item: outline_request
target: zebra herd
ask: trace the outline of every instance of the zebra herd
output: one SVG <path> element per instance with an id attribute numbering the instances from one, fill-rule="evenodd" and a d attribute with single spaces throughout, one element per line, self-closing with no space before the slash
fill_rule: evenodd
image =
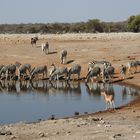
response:
<path id="1" fill-rule="evenodd" d="M 82 69 L 81 65 L 75 63 L 70 67 L 62 66 L 64 67 L 58 67 L 54 64 L 53 64 L 49 67 L 45 66 L 47 65 L 37 66 L 33 68 L 32 69 L 31 64 L 25 63 L 27 64 L 21 64 L 20 62 L 16 62 L 15 64 L 4 65 L 0 65 L 0 79 L 3 80 L 28 80 L 26 79 L 33 80 L 33 79 L 37 80 L 41 78 L 42 79 L 49 79 L 50 82 L 54 82 L 60 79 L 61 78 L 68 81 L 69 80 L 74 79 L 70 76 L 75 75 L 77 75 L 77 79 L 80 79 L 81 67 Z M 115 69 L 110 62 L 106 61 L 92 61 L 88 64 L 88 68 L 87 73 L 85 77 L 85 82 L 88 83 L 88 82 L 96 80 L 96 82 L 100 81 L 100 80 L 104 83 L 108 82 L 106 81 L 112 82 L 114 76 L 115 70 Z M 140 61 L 131 61 L 125 66 L 126 65 L 121 65 L 120 68 L 120 75 L 123 79 L 125 78 L 127 69 L 128 69 L 128 74 L 132 73 L 132 69 L 136 70 L 133 72 L 138 72 L 137 70 L 140 65 Z"/>
<path id="2" fill-rule="evenodd" d="M 36 80 L 40 79 L 39 75 L 40 76 L 42 75 L 41 79 L 49 78 L 49 80 L 50 81 L 59 80 L 59 77 L 65 75 L 66 80 L 69 80 L 72 74 L 77 74 L 79 79 L 80 76 L 81 66 L 77 64 L 76 64 L 70 68 L 65 67 L 59 68 L 58 68 L 53 64 L 50 66 L 49 71 L 49 77 L 48 76 L 48 69 L 46 65 L 38 66 L 31 68 L 31 64 L 27 63 L 26 64 L 22 64 L 19 62 L 15 62 L 15 64 L 4 65 L 0 65 L 0 79 L 3 80 L 25 80 L 29 79 L 30 80 L 34 79 Z"/>
<path id="3" fill-rule="evenodd" d="M 22 64 L 18 62 L 14 63 L 16 64 L 2 65 L 0 65 L 0 79 L 3 80 L 31 80 L 35 79 L 36 80 L 40 79 L 40 76 L 42 76 L 41 79 L 49 79 L 50 82 L 54 82 L 58 80 L 62 77 L 64 77 L 61 79 L 68 80 L 66 81 L 71 80 L 71 76 L 73 75 L 77 75 L 77 79 L 80 79 L 81 69 L 82 69 L 81 65 L 77 64 L 74 64 L 70 67 L 62 66 L 64 67 L 58 67 L 54 64 L 53 64 L 49 67 L 45 66 L 47 65 L 37 66 L 33 68 L 32 69 L 31 64 L 27 63 L 26 64 Z M 98 82 L 100 81 L 104 83 L 108 82 L 112 82 L 114 77 L 115 69 L 112 64 L 108 61 L 103 60 L 101 61 L 100 61 L 93 60 L 88 63 L 88 68 L 87 73 L 85 77 L 85 83 L 87 83 L 91 81 L 93 82 L 94 81 Z M 121 65 L 119 69 L 120 76 L 124 79 L 127 74 L 127 70 L 128 72 L 128 74 L 132 74 L 138 72 L 138 68 L 140 65 L 140 61 L 131 61 L 126 65 Z M 60 63 L 63 64 L 67 64 L 66 60 L 68 52 L 66 51 L 68 50 L 62 50 L 60 53 Z M 43 44 L 42 45 L 42 51 L 46 53 L 47 55 L 49 52 L 49 43 L 47 42 Z M 31 45 L 36 44 L 36 42 L 38 39 L 38 37 L 34 37 L 32 38 L 31 39 Z"/>
<path id="4" fill-rule="evenodd" d="M 115 72 L 115 69 L 110 62 L 106 61 L 96 61 L 92 60 L 94 61 L 89 62 L 88 71 L 89 71 L 86 77 L 87 82 L 90 78 L 95 77 L 99 79 L 100 78 L 101 78 L 103 82 L 110 81 L 108 82 L 112 82 L 113 77 Z M 131 61 L 129 62 L 125 65 L 120 65 L 119 72 L 121 78 L 124 79 L 125 79 L 126 75 L 127 75 L 127 71 L 128 71 L 128 75 L 133 74 L 139 72 L 138 69 L 138 68 L 140 65 L 140 59 L 139 61 L 137 60 L 135 61 Z"/>

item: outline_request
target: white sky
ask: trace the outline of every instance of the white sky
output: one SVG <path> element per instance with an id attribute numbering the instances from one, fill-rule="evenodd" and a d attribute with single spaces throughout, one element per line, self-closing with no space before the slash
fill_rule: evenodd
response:
<path id="1" fill-rule="evenodd" d="M 131 15 L 135 15 L 140 14 L 140 0 L 0 0 L 0 24 L 3 23 L 42 23 L 63 22 L 77 22 L 86 21 L 90 19 L 99 19 L 102 21 L 123 21 L 128 19 Z"/>

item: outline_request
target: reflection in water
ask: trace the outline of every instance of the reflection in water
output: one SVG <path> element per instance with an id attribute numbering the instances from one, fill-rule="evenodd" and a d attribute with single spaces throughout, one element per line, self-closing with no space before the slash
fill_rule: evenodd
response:
<path id="1" fill-rule="evenodd" d="M 53 83 L 49 83 L 48 81 L 44 80 L 38 81 L 26 81 L 22 82 L 16 81 L 0 81 L 0 112 L 1 112 L 0 116 L 1 120 L 0 119 L 0 124 L 11 123 L 24 120 L 31 121 L 35 120 L 39 118 L 44 119 L 50 118 L 53 113 L 57 118 L 61 117 L 70 116 L 74 114 L 74 112 L 94 112 L 106 109 L 105 108 L 105 104 L 104 99 L 101 95 L 101 92 L 105 92 L 107 96 L 112 96 L 115 102 L 116 107 L 127 103 L 131 100 L 140 95 L 140 91 L 132 88 L 116 85 L 109 84 L 89 83 L 85 85 L 85 83 L 81 83 L 78 81 L 57 81 Z"/>
<path id="2" fill-rule="evenodd" d="M 122 86 L 122 100 L 126 100 L 125 99 L 129 97 L 127 96 L 134 97 L 140 96 L 140 91 L 136 89 L 129 87 Z"/>
<path id="3" fill-rule="evenodd" d="M 86 84 L 86 90 L 89 96 L 90 95 L 92 97 L 94 97 L 94 99 L 99 100 L 100 100 L 101 96 L 102 95 L 103 95 L 105 103 L 106 103 L 106 109 L 111 108 L 115 108 L 115 102 L 118 102 L 116 101 L 115 100 L 115 95 L 118 94 L 118 93 L 115 94 L 115 87 L 116 89 L 115 85 L 111 84 L 97 83 L 88 83 L 90 84 Z M 135 97 L 140 96 L 140 91 L 136 89 L 134 89 L 130 87 L 127 87 L 123 86 L 121 87 L 120 88 L 121 92 L 120 92 L 122 96 L 122 101 L 128 100 L 129 97 L 130 99 Z"/>
<path id="4" fill-rule="evenodd" d="M 59 93 L 60 94 L 67 96 L 69 95 L 70 97 L 75 96 L 73 97 L 77 97 L 77 99 L 80 98 L 81 90 L 80 82 L 78 81 L 69 81 L 71 82 L 65 81 L 57 81 L 54 83 L 50 83 L 49 93 L 50 91 L 52 93 L 53 90 L 53 94 Z"/>
<path id="5" fill-rule="evenodd" d="M 71 94 L 71 95 L 74 94 L 76 96 L 80 96 L 81 92 L 81 88 L 80 83 L 79 81 L 73 81 L 69 82 L 65 81 L 57 81 L 54 83 L 48 83 L 48 82 L 44 80 L 39 80 L 41 81 L 25 81 L 27 82 L 23 81 L 24 82 L 16 81 L 0 81 L 0 92 L 3 93 L 15 93 L 13 94 L 27 93 L 31 91 L 33 92 L 37 92 L 38 94 L 42 93 L 47 94 L 45 93 L 56 94 L 64 94 L 62 95 Z"/>
<path id="6" fill-rule="evenodd" d="M 0 93 L 10 93 L 17 94 L 24 93 L 35 92 L 39 94 L 42 93 L 47 94 L 45 93 L 52 94 L 60 94 L 65 95 L 70 94 L 76 96 L 81 96 L 82 91 L 81 90 L 81 83 L 78 81 L 69 81 L 71 82 L 65 81 L 57 81 L 53 83 L 50 83 L 44 80 L 39 80 L 41 81 L 22 81 L 24 82 L 16 81 L 0 81 Z M 95 83 L 85 84 L 87 94 L 92 97 L 92 95 L 95 99 L 100 100 L 101 94 L 101 92 L 105 91 L 107 95 L 112 95 L 114 100 L 115 96 L 115 93 L 114 88 L 115 88 L 113 84 Z M 140 94 L 139 90 L 129 87 L 121 86 L 122 101 L 123 99 L 124 101 L 127 97 L 128 96 L 139 96 Z"/>
<path id="7" fill-rule="evenodd" d="M 86 90 L 89 95 L 93 97 L 97 100 L 100 100 L 100 93 L 103 88 L 101 84 L 97 83 L 93 83 L 92 85 L 90 84 L 86 84 Z"/>
<path id="8" fill-rule="evenodd" d="M 106 109 L 110 108 L 115 107 L 115 105 L 114 101 L 115 95 L 114 88 L 112 84 L 108 84 L 100 83 L 101 84 L 97 83 L 92 83 L 94 84 L 86 84 L 86 90 L 88 94 L 99 100 L 100 100 L 101 96 L 101 94 L 104 98 L 105 103 L 106 105 Z"/>
<path id="9" fill-rule="evenodd" d="M 122 99 L 125 100 L 127 96 L 127 88 L 124 86 L 122 86 Z"/>

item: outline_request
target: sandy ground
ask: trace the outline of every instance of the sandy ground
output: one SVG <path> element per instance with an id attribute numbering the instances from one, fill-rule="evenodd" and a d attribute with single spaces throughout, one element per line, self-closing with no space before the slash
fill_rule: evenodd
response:
<path id="1" fill-rule="evenodd" d="M 71 67 L 73 63 L 79 63 L 82 67 L 81 77 L 85 76 L 87 72 L 88 63 L 92 60 L 106 60 L 111 62 L 115 68 L 116 76 L 120 78 L 118 72 L 120 64 L 124 64 L 126 65 L 128 61 L 133 60 L 140 60 L 140 34 L 128 33 L 116 33 L 106 34 L 102 34 L 75 34 L 53 35 L 38 35 L 39 39 L 36 46 L 32 47 L 30 43 L 30 39 L 32 35 L 0 35 L 0 64 L 6 64 L 15 63 L 17 60 L 21 63 L 29 63 L 33 66 L 42 65 L 47 65 L 48 67 L 53 63 L 60 67 L 63 66 L 60 62 L 59 56 L 62 49 L 66 49 L 68 52 L 67 62 L 69 63 L 64 66 Z M 28 124 L 24 122 L 19 122 L 19 123 L 0 126 L 0 140 L 7 140 L 11 139 L 22 140 L 67 140 L 65 139 L 72 140 L 133 140 L 131 139 L 140 140 L 140 97 L 137 100 L 123 107 L 112 110 L 90 114 L 84 116 L 80 116 L 73 118 L 64 119 L 56 120 L 49 120 L 38 122 Z M 134 77 L 131 79 L 126 79 L 118 83 L 129 85 L 134 87 L 140 89 L 140 73 L 131 75 Z M 45 42 L 48 41 L 50 46 L 50 53 L 46 56 L 41 50 L 41 43 Z"/>

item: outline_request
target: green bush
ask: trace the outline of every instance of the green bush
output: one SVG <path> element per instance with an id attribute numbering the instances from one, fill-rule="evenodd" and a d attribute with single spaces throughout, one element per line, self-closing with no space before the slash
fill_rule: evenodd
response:
<path id="1" fill-rule="evenodd" d="M 131 16 L 128 20 L 128 25 L 127 26 L 129 31 L 138 32 L 140 32 L 140 15 L 136 15 L 138 16 Z"/>

